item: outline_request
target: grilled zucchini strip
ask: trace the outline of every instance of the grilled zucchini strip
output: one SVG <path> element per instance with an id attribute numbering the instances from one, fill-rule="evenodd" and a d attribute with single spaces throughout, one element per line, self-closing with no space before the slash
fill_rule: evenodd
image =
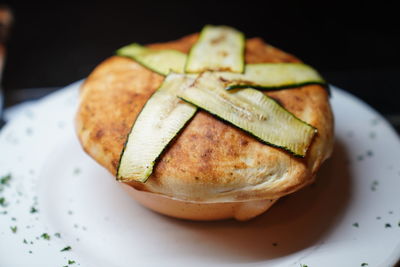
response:
<path id="1" fill-rule="evenodd" d="M 244 71 L 244 58 L 245 38 L 243 34 L 235 29 L 227 26 L 215 26 L 207 25 L 202 30 L 198 41 L 192 48 L 189 54 L 185 69 L 186 73 L 200 73 L 204 71 L 227 71 L 241 73 Z"/>
<path id="2" fill-rule="evenodd" d="M 183 73 L 187 56 L 187 55 L 176 50 L 161 50 L 151 49 L 136 43 L 134 43 L 127 46 L 123 47 L 116 51 L 116 54 L 119 56 L 128 57 L 133 59 L 145 67 L 157 73 L 165 76 L 172 72 L 179 73 Z"/>
<path id="3" fill-rule="evenodd" d="M 250 88 L 240 90 L 228 91 L 224 89 L 224 84 L 216 73 L 206 72 L 198 77 L 194 83 L 177 95 L 186 101 L 195 105 L 209 112 L 251 134 L 266 143 L 272 146 L 281 148 L 299 157 L 304 157 L 316 131 L 316 128 L 304 122 L 285 109 L 275 101 L 261 92 Z"/>
<path id="4" fill-rule="evenodd" d="M 193 78 L 180 74 L 173 73 L 168 75 L 161 86 L 151 97 L 146 103 L 136 120 L 132 128 L 122 153 L 117 173 L 117 179 L 121 181 L 134 181 L 145 182 L 152 173 L 155 162 L 169 143 L 179 132 L 192 117 L 195 113 L 197 108 L 191 104 L 183 101 L 176 96 L 178 92 L 193 82 Z"/>
<path id="5" fill-rule="evenodd" d="M 245 72 L 242 74 L 227 72 L 218 73 L 224 81 L 225 79 L 225 89 L 244 88 L 250 87 L 265 90 L 269 90 L 296 87 L 309 84 L 315 84 L 326 85 L 325 81 L 315 69 L 308 65 L 301 63 L 261 63 L 257 64 L 247 64 L 245 68 Z"/>

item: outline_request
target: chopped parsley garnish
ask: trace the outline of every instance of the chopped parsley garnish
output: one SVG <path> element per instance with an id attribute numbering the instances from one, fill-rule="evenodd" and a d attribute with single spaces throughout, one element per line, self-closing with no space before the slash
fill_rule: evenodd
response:
<path id="1" fill-rule="evenodd" d="M 7 174 L 9 175 L 6 175 L 0 178 L 0 184 L 3 185 L 9 185 L 9 183 L 12 178 L 11 174 Z"/>
<path id="2" fill-rule="evenodd" d="M 0 192 L 2 192 L 6 186 L 9 186 L 9 183 L 12 177 L 11 174 L 7 174 L 9 175 L 2 176 L 0 179 Z"/>
<path id="3" fill-rule="evenodd" d="M 308 265 L 304 264 L 300 264 L 300 267 L 308 267 Z"/>
<path id="4" fill-rule="evenodd" d="M 17 226 L 14 226 L 10 227 L 10 228 L 12 232 L 12 233 L 16 233 L 18 229 Z"/>
<path id="5" fill-rule="evenodd" d="M 385 226 L 385 228 L 391 228 L 391 224 L 390 223 L 386 223 Z"/>
<path id="6" fill-rule="evenodd" d="M 353 222 L 353 226 L 358 228 L 359 227 L 359 223 L 355 222 L 354 224 Z"/>
<path id="7" fill-rule="evenodd" d="M 371 157 L 372 155 L 373 157 L 373 151 L 369 150 L 367 152 L 367 156 Z"/>
<path id="8" fill-rule="evenodd" d="M 3 197 L 1 197 L 0 200 L 0 206 L 4 207 L 8 207 L 6 206 L 8 205 L 5 198 Z"/>
<path id="9" fill-rule="evenodd" d="M 74 264 L 76 262 L 73 260 L 68 260 L 68 264 Z"/>
<path id="10" fill-rule="evenodd" d="M 377 180 L 375 180 L 372 182 L 371 189 L 372 191 L 376 191 L 376 189 L 379 183 Z"/>
<path id="11" fill-rule="evenodd" d="M 80 168 L 76 167 L 73 172 L 74 175 L 76 175 L 80 174 L 81 171 Z"/>
<path id="12" fill-rule="evenodd" d="M 69 246 L 68 246 L 64 248 L 60 251 L 62 252 L 66 251 L 70 251 L 72 248 Z"/>
<path id="13" fill-rule="evenodd" d="M 53 235 L 59 238 L 61 238 L 61 234 L 60 233 L 56 233 Z"/>
<path id="14" fill-rule="evenodd" d="M 26 127 L 26 134 L 28 135 L 32 135 L 33 131 L 32 128 L 28 127 L 27 129 Z"/>
<path id="15" fill-rule="evenodd" d="M 28 243 L 26 239 L 23 239 L 23 243 L 25 244 L 29 244 Z"/>
<path id="16" fill-rule="evenodd" d="M 38 208 L 37 210 L 33 205 L 30 210 L 30 213 L 37 213 L 38 212 Z"/>
<path id="17" fill-rule="evenodd" d="M 361 266 L 368 266 L 368 263 L 362 263 Z"/>
<path id="18" fill-rule="evenodd" d="M 11 218 L 12 221 L 16 221 L 16 218 L 14 217 Z"/>
<path id="19" fill-rule="evenodd" d="M 370 139 L 374 139 L 376 137 L 376 133 L 374 132 L 370 132 L 369 135 Z"/>
<path id="20" fill-rule="evenodd" d="M 50 240 L 51 237 L 49 237 L 51 236 L 46 233 L 43 233 L 41 236 L 42 238 L 46 240 Z"/>

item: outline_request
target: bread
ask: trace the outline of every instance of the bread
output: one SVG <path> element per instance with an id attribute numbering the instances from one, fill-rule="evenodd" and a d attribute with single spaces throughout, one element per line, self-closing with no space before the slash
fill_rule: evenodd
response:
<path id="1" fill-rule="evenodd" d="M 171 143 L 160 157 L 147 183 L 129 182 L 124 185 L 139 202 L 161 213 L 181 218 L 200 220 L 224 219 L 233 217 L 244 220 L 262 213 L 274 203 L 276 199 L 298 190 L 313 181 L 320 166 L 331 154 L 334 140 L 333 135 L 333 118 L 327 90 L 319 85 L 309 85 L 296 88 L 266 92 L 270 96 L 299 118 L 316 127 L 318 132 L 305 158 L 296 158 L 284 151 L 264 144 L 232 125 L 222 121 L 204 111 L 199 111 Z M 131 127 L 146 101 L 161 84 L 164 77 L 127 58 L 113 56 L 102 63 L 91 73 L 82 86 L 79 107 L 76 118 L 76 130 L 84 150 L 112 174 L 116 174 L 121 152 Z M 245 63 L 280 62 L 301 62 L 297 58 L 265 43 L 259 37 L 246 40 Z M 176 41 L 149 45 L 155 49 L 174 49 L 187 53 L 198 38 L 198 34 L 192 34 Z"/>

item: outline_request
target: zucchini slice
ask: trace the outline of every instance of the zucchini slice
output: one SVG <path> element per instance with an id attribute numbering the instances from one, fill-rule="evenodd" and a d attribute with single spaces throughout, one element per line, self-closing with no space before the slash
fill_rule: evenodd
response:
<path id="1" fill-rule="evenodd" d="M 210 70 L 211 71 L 228 71 L 242 73 L 244 70 L 244 56 L 245 38 L 243 34 L 235 29 L 227 26 L 215 26 L 207 25 L 202 29 L 199 40 L 197 42 L 190 51 L 186 65 L 185 70 L 188 73 L 199 73 Z"/>
<path id="2" fill-rule="evenodd" d="M 153 71 L 165 76 L 170 72 L 180 73 L 184 73 L 184 69 L 186 61 L 187 55 L 176 50 L 161 50 L 151 49 L 136 43 L 133 43 L 117 50 L 116 54 L 120 56 L 128 57 L 133 59 L 145 67 Z"/>
<path id="3" fill-rule="evenodd" d="M 304 122 L 285 109 L 272 99 L 261 92 L 250 88 L 241 90 L 230 91 L 224 90 L 224 85 L 216 73 L 205 72 L 189 87 L 179 92 L 177 95 L 186 101 L 195 105 L 227 121 L 258 138 L 262 141 L 272 146 L 281 148 L 299 157 L 304 157 L 316 131 L 316 128 Z"/>
<path id="4" fill-rule="evenodd" d="M 177 97 L 177 92 L 193 83 L 194 79 L 186 75 L 173 73 L 168 75 L 161 86 L 151 97 L 146 103 L 136 120 L 132 128 L 122 153 L 117 173 L 117 180 L 122 181 L 134 181 L 145 182 L 151 174 L 156 160 L 171 141 L 191 118 L 195 113 L 198 107 L 183 101 Z"/>
<path id="5" fill-rule="evenodd" d="M 278 89 L 294 87 L 310 84 L 318 84 L 326 86 L 326 82 L 315 69 L 308 65 L 301 63 L 262 63 L 258 64 L 247 64 L 245 68 L 245 72 L 241 74 L 226 72 L 222 72 L 219 74 L 223 80 L 226 80 L 225 85 L 226 89 L 243 88 L 249 87 L 253 88 L 269 90 L 274 89 Z"/>

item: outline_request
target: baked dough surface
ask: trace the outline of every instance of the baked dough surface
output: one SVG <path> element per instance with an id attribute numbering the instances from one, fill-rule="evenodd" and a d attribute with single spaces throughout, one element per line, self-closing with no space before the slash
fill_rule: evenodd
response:
<path id="1" fill-rule="evenodd" d="M 174 140 L 160 157 L 151 176 L 145 184 L 133 182 L 128 183 L 136 189 L 160 194 L 181 200 L 197 202 L 230 202 L 263 199 L 275 199 L 295 191 L 313 181 L 320 166 L 331 154 L 333 145 L 333 118 L 328 95 L 325 89 L 318 85 L 309 85 L 301 87 L 267 93 L 295 115 L 317 128 L 318 132 L 305 158 L 300 160 L 281 150 L 264 144 L 237 128 L 216 118 L 204 111 L 199 111 Z M 102 63 L 93 71 L 81 87 L 80 103 L 76 117 L 76 130 L 84 150 L 115 176 L 121 152 L 131 127 L 146 101 L 162 82 L 164 77 L 149 70 L 128 58 L 113 56 Z M 297 58 L 265 43 L 259 38 L 247 39 L 245 57 L 246 63 L 279 62 L 301 62 Z M 192 34 L 176 41 L 150 45 L 154 49 L 174 49 L 187 53 L 198 38 L 198 34 Z"/>

